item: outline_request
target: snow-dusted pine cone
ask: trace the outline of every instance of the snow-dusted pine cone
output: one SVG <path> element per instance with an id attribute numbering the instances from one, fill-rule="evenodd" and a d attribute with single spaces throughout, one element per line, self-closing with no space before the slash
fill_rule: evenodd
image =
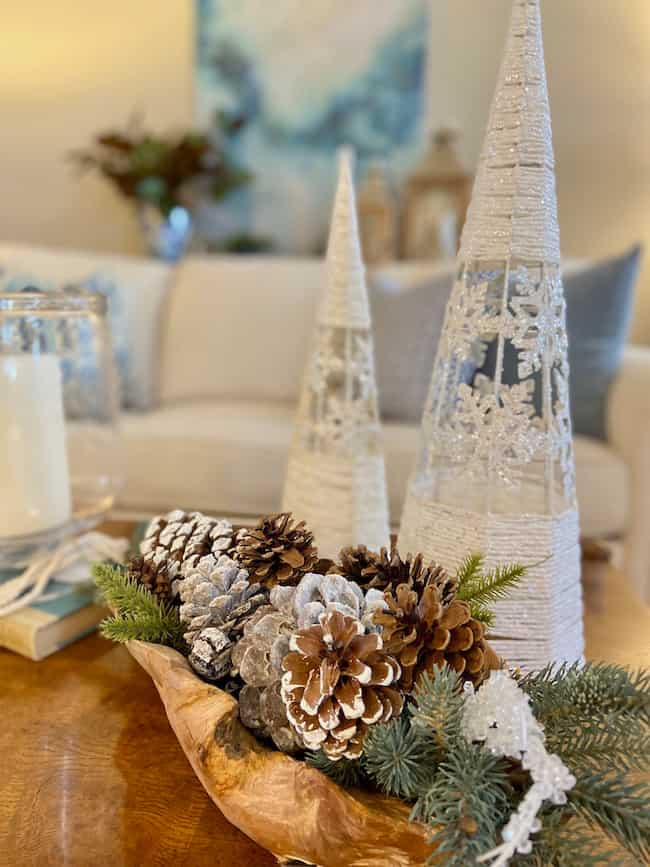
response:
<path id="1" fill-rule="evenodd" d="M 467 602 L 455 600 L 445 606 L 441 601 L 439 590 L 432 583 L 417 591 L 404 583 L 393 590 L 385 593 L 388 610 L 374 613 L 374 622 L 381 627 L 385 648 L 399 661 L 402 671 L 399 686 L 406 694 L 412 691 L 419 676 L 424 672 L 431 672 L 434 666 L 448 664 L 465 679 L 477 685 L 484 680 L 490 669 L 501 667 L 498 659 L 485 640 L 483 624 L 472 618 Z"/>
<path id="2" fill-rule="evenodd" d="M 347 616 L 360 620 L 368 631 L 378 631 L 372 618 L 375 612 L 387 608 L 382 591 L 371 589 L 365 593 L 357 584 L 340 575 L 331 573 L 326 575 L 310 573 L 303 577 L 297 587 L 276 586 L 271 590 L 270 599 L 274 607 L 285 612 L 295 620 L 299 629 L 317 624 L 322 613 L 327 610 L 336 610 Z"/>
<path id="3" fill-rule="evenodd" d="M 290 512 L 263 517 L 257 527 L 242 531 L 238 535 L 236 557 L 250 573 L 252 578 L 270 588 L 278 584 L 297 584 L 303 575 L 314 570 L 318 562 L 318 555 L 313 535 L 306 527 L 304 522 L 296 523 Z"/>
<path id="4" fill-rule="evenodd" d="M 244 627 L 244 634 L 232 651 L 232 670 L 237 672 L 245 684 L 239 696 L 239 712 L 242 723 L 261 737 L 270 738 L 281 751 L 291 754 L 304 748 L 302 740 L 289 723 L 287 718 L 286 709 L 280 695 L 283 659 L 289 651 L 289 640 L 296 627 L 291 617 L 270 607 L 261 609 Z"/>
<path id="5" fill-rule="evenodd" d="M 184 636 L 191 648 L 190 663 L 196 658 L 201 665 L 200 673 L 208 677 L 207 670 L 219 670 L 219 678 L 230 672 L 230 653 L 237 640 L 241 637 L 246 623 L 261 607 L 268 604 L 268 594 L 260 585 L 249 581 L 248 572 L 225 554 L 216 560 L 210 554 L 200 560 L 194 568 L 186 570 L 186 577 L 180 584 L 181 601 L 180 618 L 187 628 Z M 217 666 L 216 654 L 221 660 Z M 221 672 L 226 665 L 228 670 Z M 215 675 L 210 679 L 219 679 Z"/>
<path id="6" fill-rule="evenodd" d="M 379 553 L 371 551 L 364 546 L 343 548 L 339 556 L 340 563 L 331 570 L 336 571 L 365 588 L 375 588 L 381 590 L 393 590 L 401 584 L 407 584 L 420 589 L 431 583 L 438 588 L 442 601 L 446 604 L 454 597 L 456 590 L 456 582 L 443 567 L 433 561 L 426 564 L 420 553 L 414 559 L 410 553 L 403 560 L 394 546 L 390 552 L 384 547 Z"/>
<path id="7" fill-rule="evenodd" d="M 358 758 L 362 752 L 365 735 L 369 726 L 379 722 L 386 722 L 401 712 L 402 696 L 393 686 L 400 676 L 400 665 L 382 649 L 382 639 L 378 633 L 366 633 L 360 621 L 336 611 L 328 611 L 320 615 L 319 624 L 299 631 L 290 640 L 291 651 L 283 659 L 282 697 L 287 709 L 288 719 L 310 749 L 323 750 L 330 759 Z"/>
<path id="8" fill-rule="evenodd" d="M 173 596 L 177 596 L 180 582 L 184 576 L 186 569 L 194 567 L 203 556 L 212 555 L 218 559 L 222 554 L 230 552 L 233 545 L 233 528 L 229 522 L 206 516 L 198 512 L 185 512 L 181 510 L 176 510 L 162 516 L 152 519 L 146 530 L 140 546 L 140 553 L 152 571 L 165 568 L 169 579 L 172 583 Z"/>

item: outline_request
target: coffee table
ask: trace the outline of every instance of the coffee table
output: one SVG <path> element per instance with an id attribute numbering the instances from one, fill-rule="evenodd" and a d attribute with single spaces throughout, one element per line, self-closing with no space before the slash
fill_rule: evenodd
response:
<path id="1" fill-rule="evenodd" d="M 4 763 L 0 779 L 0 864 L 15 867 L 58 865 L 69 867 L 209 867 L 270 867 L 276 860 L 229 824 L 207 796 L 192 771 L 169 726 L 153 683 L 125 650 L 94 635 L 37 664 L 0 649 L 0 753 Z M 587 656 L 637 667 L 650 665 L 650 611 L 636 598 L 622 574 L 610 568 L 605 581 L 603 613 L 586 613 Z"/>

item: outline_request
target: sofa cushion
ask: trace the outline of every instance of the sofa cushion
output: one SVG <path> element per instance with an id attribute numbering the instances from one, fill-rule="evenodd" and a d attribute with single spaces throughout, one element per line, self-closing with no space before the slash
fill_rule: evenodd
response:
<path id="1" fill-rule="evenodd" d="M 178 268 L 176 284 L 167 314 L 162 352 L 161 401 L 167 403 L 191 399 L 226 398 L 291 401 L 296 399 L 301 383 L 324 277 L 322 260 L 255 256 L 189 256 Z"/>
<path id="2" fill-rule="evenodd" d="M 217 401 L 181 404 L 161 408 L 146 415 L 125 414 L 122 425 L 127 482 L 119 504 L 121 508 L 152 513 L 179 507 L 221 514 L 254 516 L 273 511 L 280 507 L 288 450 L 293 428 L 292 406 L 254 401 Z M 591 536 L 616 535 L 625 528 L 628 494 L 627 474 L 622 460 L 602 443 L 578 437 L 576 441 L 576 460 L 583 533 Z M 412 468 L 419 439 L 417 426 L 388 424 L 384 428 L 388 491 L 392 522 L 399 520 L 407 480 Z"/>
<path id="3" fill-rule="evenodd" d="M 124 403 L 132 409 L 144 410 L 155 404 L 157 397 L 157 381 L 161 310 L 173 273 L 169 266 L 148 259 L 111 254 L 79 252 L 6 243 L 0 245 L 0 272 L 5 289 L 18 289 L 27 282 L 35 283 L 45 290 L 73 285 L 110 295 L 114 344 L 123 379 Z"/>

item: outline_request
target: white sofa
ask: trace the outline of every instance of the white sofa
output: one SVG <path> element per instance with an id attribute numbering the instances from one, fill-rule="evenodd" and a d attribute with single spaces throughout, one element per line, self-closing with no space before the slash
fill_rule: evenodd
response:
<path id="1" fill-rule="evenodd" d="M 191 256 L 175 269 L 143 259 L 39 250 L 13 245 L 0 245 L 0 263 L 39 275 L 45 271 L 56 273 L 57 279 L 77 280 L 90 270 L 108 270 L 122 286 L 127 332 L 134 351 L 138 400 L 147 410 L 124 412 L 121 425 L 126 481 L 118 502 L 119 511 L 144 515 L 181 507 L 250 518 L 279 508 L 294 408 L 309 347 L 311 328 L 323 280 L 323 266 L 318 260 Z M 609 443 L 576 437 L 575 446 L 582 535 L 623 541 L 624 565 L 643 596 L 650 596 L 650 348 L 629 347 L 609 400 Z M 384 425 L 391 521 L 398 524 L 405 486 L 417 450 L 418 426 L 393 422 Z M 400 285 L 403 291 L 423 277 L 423 266 L 404 265 L 373 276 L 376 281 Z M 449 269 L 449 265 L 426 266 L 426 271 Z"/>

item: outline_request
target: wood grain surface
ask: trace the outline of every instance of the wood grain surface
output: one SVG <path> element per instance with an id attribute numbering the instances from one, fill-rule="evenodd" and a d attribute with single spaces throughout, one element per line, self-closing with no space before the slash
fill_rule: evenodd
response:
<path id="1" fill-rule="evenodd" d="M 267 867 L 276 861 L 227 822 L 209 799 L 184 756 L 169 725 L 152 681 L 124 649 L 92 636 L 37 664 L 0 649 L 0 866 L 9 867 L 44 867 L 48 865 L 71 867 L 186 867 Z M 588 612 L 586 622 L 587 656 L 635 666 L 650 665 L 650 611 L 634 596 L 623 577 L 612 569 L 607 576 L 603 613 Z"/>

